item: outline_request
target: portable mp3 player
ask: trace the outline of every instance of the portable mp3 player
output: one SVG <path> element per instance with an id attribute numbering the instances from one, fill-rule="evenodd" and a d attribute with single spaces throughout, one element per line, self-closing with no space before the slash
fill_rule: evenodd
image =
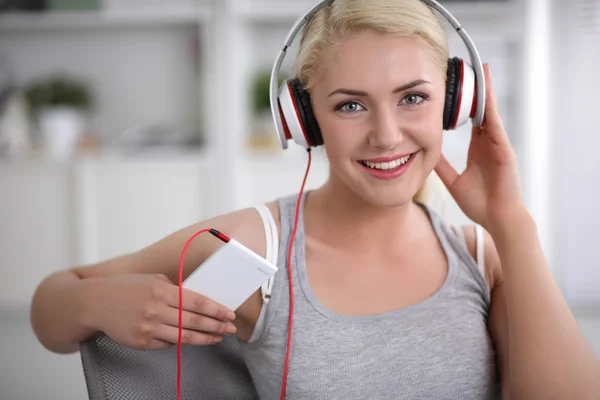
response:
<path id="1" fill-rule="evenodd" d="M 234 239 L 230 239 L 227 243 L 222 246 L 210 256 L 182 283 L 183 288 L 199 293 L 225 306 L 234 311 L 277 272 L 278 268 Z"/>

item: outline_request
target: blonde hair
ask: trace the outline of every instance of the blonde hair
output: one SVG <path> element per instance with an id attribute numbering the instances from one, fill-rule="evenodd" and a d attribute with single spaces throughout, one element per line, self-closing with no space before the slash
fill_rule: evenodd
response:
<path id="1" fill-rule="evenodd" d="M 295 65 L 296 74 L 305 89 L 313 87 L 320 77 L 326 62 L 326 56 L 331 57 L 337 43 L 363 30 L 367 29 L 394 36 L 421 39 L 431 47 L 435 64 L 442 70 L 445 78 L 446 74 L 448 55 L 448 42 L 443 26 L 431 7 L 420 0 L 336 0 L 320 9 L 307 24 L 303 32 Z M 415 195 L 414 200 L 425 203 L 430 196 L 430 191 L 427 179 Z"/>
<path id="2" fill-rule="evenodd" d="M 431 7 L 419 0 L 335 0 L 328 5 L 324 6 L 310 19 L 303 32 L 295 65 L 296 74 L 305 89 L 310 89 L 319 78 L 323 70 L 326 55 L 331 56 L 337 43 L 365 29 L 396 36 L 422 39 L 431 47 L 436 65 L 446 74 L 448 55 L 448 44 L 446 34 L 441 23 Z"/>

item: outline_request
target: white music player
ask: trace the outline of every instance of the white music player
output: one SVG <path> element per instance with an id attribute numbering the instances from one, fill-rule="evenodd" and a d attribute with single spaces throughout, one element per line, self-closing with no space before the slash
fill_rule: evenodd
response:
<path id="1" fill-rule="evenodd" d="M 277 272 L 278 268 L 268 261 L 232 238 L 203 262 L 182 284 L 183 288 L 199 293 L 225 306 L 234 311 Z"/>

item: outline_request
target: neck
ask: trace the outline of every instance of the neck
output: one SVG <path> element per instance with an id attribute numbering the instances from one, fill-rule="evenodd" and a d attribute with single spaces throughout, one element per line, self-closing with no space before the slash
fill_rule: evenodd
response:
<path id="1" fill-rule="evenodd" d="M 365 246 L 387 247 L 394 243 L 398 244 L 400 239 L 410 237 L 419 218 L 418 211 L 418 206 L 411 202 L 392 207 L 377 207 L 367 202 L 345 185 L 347 184 L 331 177 L 327 183 L 319 189 L 311 192 L 306 201 L 306 223 L 311 225 L 308 228 L 315 239 L 337 246 L 365 249 Z"/>

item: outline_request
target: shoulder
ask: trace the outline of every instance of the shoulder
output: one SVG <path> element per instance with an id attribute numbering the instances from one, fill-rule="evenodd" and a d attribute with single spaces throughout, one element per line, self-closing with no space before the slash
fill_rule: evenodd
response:
<path id="1" fill-rule="evenodd" d="M 205 229 L 215 229 L 234 239 L 262 257 L 266 255 L 266 241 L 264 225 L 260 215 L 254 207 L 248 207 L 231 212 L 210 217 L 189 225 L 130 255 L 135 260 L 127 264 L 136 266 L 132 272 L 149 273 L 158 273 L 166 275 L 172 282 L 177 282 L 181 252 L 193 236 L 185 255 L 183 275 L 184 279 L 188 276 L 213 253 L 223 244 L 210 234 L 194 236 L 196 233 Z M 277 200 L 267 204 L 274 217 L 278 216 Z"/>
<path id="2" fill-rule="evenodd" d="M 502 270 L 498 254 L 493 240 L 490 234 L 485 229 L 481 228 L 483 233 L 483 243 L 484 271 L 485 277 L 491 291 L 502 282 Z M 457 229 L 461 229 L 464 235 L 468 251 L 476 262 L 478 261 L 476 225 L 462 225 Z"/>
<path id="3" fill-rule="evenodd" d="M 253 206 L 239 211 L 235 213 L 223 216 L 214 222 L 215 226 L 222 226 L 222 228 L 215 228 L 235 239 L 248 248 L 262 257 L 266 257 L 266 246 L 265 225 L 266 221 L 263 221 L 258 211 Z M 264 204 L 272 216 L 276 224 L 278 232 L 280 229 L 280 219 L 279 206 L 277 200 Z"/>
<path id="4" fill-rule="evenodd" d="M 263 257 L 266 255 L 266 242 L 264 222 L 255 207 L 249 207 L 229 213 L 220 215 L 196 224 L 193 228 L 188 231 L 187 235 L 191 237 L 192 231 L 196 231 L 206 228 L 213 228 L 236 240 L 254 252 Z M 264 204 L 272 215 L 279 229 L 279 208 L 277 200 Z M 205 249 L 212 253 L 216 249 L 212 248 Z M 221 245 L 217 242 L 216 245 Z"/>

